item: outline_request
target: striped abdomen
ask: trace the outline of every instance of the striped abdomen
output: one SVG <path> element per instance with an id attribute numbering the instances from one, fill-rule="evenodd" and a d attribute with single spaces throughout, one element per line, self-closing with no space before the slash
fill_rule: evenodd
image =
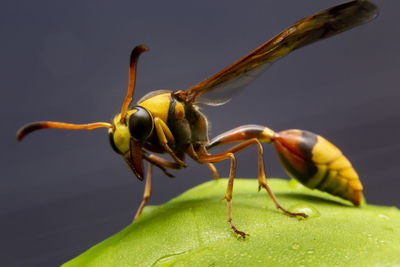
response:
<path id="1" fill-rule="evenodd" d="M 283 165 L 288 174 L 310 188 L 315 188 L 351 201 L 354 205 L 359 206 L 361 201 L 363 187 L 359 180 L 358 176 L 348 159 L 342 153 L 337 147 L 322 137 L 307 131 L 297 130 L 286 130 L 274 135 L 273 142 Z"/>

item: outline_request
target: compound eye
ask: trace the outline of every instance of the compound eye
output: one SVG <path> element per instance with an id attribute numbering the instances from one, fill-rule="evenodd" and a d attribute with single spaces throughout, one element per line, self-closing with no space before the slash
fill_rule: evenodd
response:
<path id="1" fill-rule="evenodd" d="M 132 137 L 141 142 L 145 141 L 150 135 L 152 132 L 154 126 L 153 121 L 153 119 L 149 112 L 144 108 L 139 106 L 132 107 L 137 111 L 130 116 L 129 121 L 129 130 L 131 134 Z"/>

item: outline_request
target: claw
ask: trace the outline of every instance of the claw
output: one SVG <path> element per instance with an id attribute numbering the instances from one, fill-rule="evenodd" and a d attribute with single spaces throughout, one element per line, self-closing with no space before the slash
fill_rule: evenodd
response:
<path id="1" fill-rule="evenodd" d="M 229 219 L 228 220 L 229 224 L 230 223 L 231 228 L 235 233 L 239 235 L 243 238 L 247 237 L 245 236 L 249 236 L 249 235 L 243 232 L 238 230 L 234 225 L 231 218 Z"/>

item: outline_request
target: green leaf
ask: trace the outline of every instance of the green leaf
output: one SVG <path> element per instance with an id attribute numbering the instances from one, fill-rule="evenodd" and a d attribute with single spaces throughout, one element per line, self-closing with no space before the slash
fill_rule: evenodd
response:
<path id="1" fill-rule="evenodd" d="M 269 178 L 269 185 L 275 193 L 282 206 L 294 211 L 303 211 L 311 215 L 306 219 L 299 219 L 287 216 L 275 208 L 274 204 L 265 191 L 257 192 L 258 180 L 235 179 L 233 198 L 233 220 L 238 229 L 250 235 L 244 239 L 233 233 L 228 224 L 226 202 L 223 198 L 228 180 L 222 179 L 218 181 L 211 181 L 193 188 L 165 204 L 155 207 L 147 208 L 139 219 L 118 233 L 90 249 L 81 255 L 63 265 L 64 267 L 79 266 L 235 266 L 385 266 L 400 265 L 400 211 L 394 207 L 382 207 L 364 204 L 360 207 L 354 207 L 346 201 L 315 190 L 311 190 L 292 182 Z"/>

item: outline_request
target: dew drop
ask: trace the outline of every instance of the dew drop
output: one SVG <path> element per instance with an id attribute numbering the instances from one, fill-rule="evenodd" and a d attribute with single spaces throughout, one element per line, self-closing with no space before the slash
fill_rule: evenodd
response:
<path id="1" fill-rule="evenodd" d="M 308 251 L 307 249 L 307 254 L 311 254 L 309 255 L 314 254 L 314 249 L 309 249 Z"/>
<path id="2" fill-rule="evenodd" d="M 171 266 L 175 263 L 189 256 L 189 251 L 184 251 L 186 252 L 180 252 L 175 254 L 167 255 L 163 257 L 160 258 L 154 262 L 152 266 L 158 267 L 165 266 Z"/>
<path id="3" fill-rule="evenodd" d="M 386 220 L 390 220 L 390 217 L 386 215 L 382 214 L 380 214 L 379 213 L 378 218 Z"/>
<path id="4" fill-rule="evenodd" d="M 296 180 L 295 179 L 291 179 L 288 183 L 288 186 L 292 189 L 299 189 L 305 186 L 303 186 L 303 185 Z"/>
<path id="5" fill-rule="evenodd" d="M 300 245 L 297 243 L 293 243 L 291 247 L 292 249 L 296 250 L 300 248 Z"/>
<path id="6" fill-rule="evenodd" d="M 368 235 L 367 233 L 368 240 L 372 241 L 373 239 L 373 235 L 369 233 Z"/>
<path id="7" fill-rule="evenodd" d="M 288 210 L 293 213 L 303 213 L 307 215 L 309 217 L 307 218 L 318 217 L 320 216 L 320 213 L 316 208 L 309 204 L 301 203 L 303 204 L 297 204 L 290 207 L 289 208 Z M 298 216 L 299 219 L 305 219 L 301 216 Z"/>

